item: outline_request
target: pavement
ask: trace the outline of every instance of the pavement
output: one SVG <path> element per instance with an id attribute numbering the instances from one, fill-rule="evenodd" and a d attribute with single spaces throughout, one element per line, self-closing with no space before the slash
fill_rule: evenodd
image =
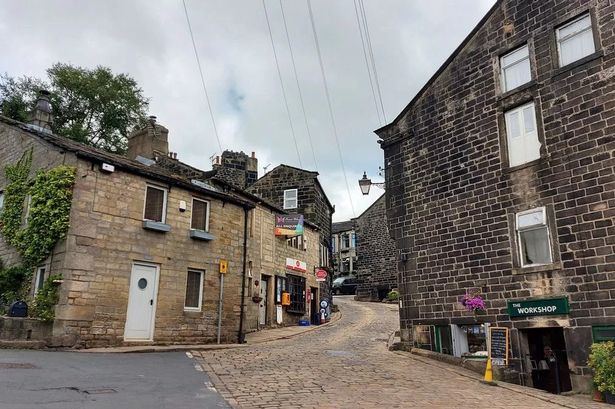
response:
<path id="1" fill-rule="evenodd" d="M 335 297 L 343 315 L 341 319 L 316 331 L 310 331 L 299 336 L 271 341 L 242 348 L 206 351 L 193 351 L 193 356 L 210 377 L 213 385 L 233 408 L 464 408 L 523 408 L 540 409 L 544 408 L 607 409 L 606 405 L 592 402 L 587 396 L 566 397 L 553 395 L 530 388 L 507 384 L 495 387 L 482 384 L 478 375 L 460 368 L 397 351 L 389 351 L 387 345 L 391 333 L 399 327 L 397 306 L 377 303 L 360 303 L 352 301 L 352 297 Z"/>

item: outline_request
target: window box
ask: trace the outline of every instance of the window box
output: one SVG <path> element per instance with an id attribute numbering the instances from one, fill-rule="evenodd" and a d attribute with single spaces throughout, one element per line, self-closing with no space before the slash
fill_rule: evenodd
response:
<path id="1" fill-rule="evenodd" d="M 149 230 L 161 232 L 168 232 L 171 230 L 171 226 L 165 223 L 148 220 L 143 220 L 143 228 L 147 230 Z"/>
<path id="2" fill-rule="evenodd" d="M 191 231 L 190 229 L 190 238 L 197 240 L 209 241 L 214 240 L 215 240 L 215 236 L 212 234 L 208 232 L 200 230 L 196 230 L 192 229 Z"/>

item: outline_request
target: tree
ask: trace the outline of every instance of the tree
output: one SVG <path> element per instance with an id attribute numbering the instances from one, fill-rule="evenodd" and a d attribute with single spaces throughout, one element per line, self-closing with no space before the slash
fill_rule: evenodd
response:
<path id="1" fill-rule="evenodd" d="M 132 129 L 141 125 L 146 117 L 149 100 L 144 96 L 136 81 L 126 74 L 113 74 L 110 68 L 99 66 L 92 70 L 67 64 L 57 63 L 47 70 L 48 81 L 25 76 L 16 79 L 6 74 L 0 76 L 0 111 L 3 115 L 19 121 L 26 122 L 35 102 L 38 90 L 45 89 L 51 93 L 50 98 L 54 119 L 52 129 L 54 133 L 92 146 L 116 153 L 122 153 L 126 150 L 127 136 Z"/>

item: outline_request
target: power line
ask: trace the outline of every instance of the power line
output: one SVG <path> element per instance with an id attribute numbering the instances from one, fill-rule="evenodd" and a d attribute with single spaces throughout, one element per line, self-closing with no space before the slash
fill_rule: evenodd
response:
<path id="1" fill-rule="evenodd" d="M 284 11 L 282 0 L 279 0 L 280 7 L 286 35 L 287 40 L 290 52 L 291 59 L 296 83 L 298 90 L 299 97 L 304 119 L 309 142 L 316 170 L 318 170 L 318 166 L 314 149 L 312 141 L 312 137 L 309 126 L 302 93 L 298 78 L 298 76 L 295 61 L 288 29 Z"/>
<path id="2" fill-rule="evenodd" d="M 193 33 L 185 0 L 182 0 L 184 10 L 189 31 L 197 64 L 205 97 L 210 115 L 214 131 L 221 154 L 223 151 L 215 120 L 206 85 L 201 64 L 195 41 Z"/>
<path id="3" fill-rule="evenodd" d="M 334 117 L 325 71 L 321 53 L 311 4 L 311 0 L 307 0 L 310 20 L 318 57 L 324 87 L 327 101 L 328 108 L 331 120 L 339 157 L 345 181 L 352 212 L 354 217 L 356 214 L 354 208 L 353 202 L 347 177 L 340 144 L 339 141 L 336 123 Z"/>
<path id="4" fill-rule="evenodd" d="M 376 94 L 373 82 L 372 77 L 371 71 L 368 59 L 365 41 L 363 33 L 363 30 L 360 19 L 357 4 L 357 0 L 353 0 L 355 11 L 356 18 L 360 36 L 364 56 L 364 60 L 366 65 L 368 76 L 373 98 L 378 118 L 380 125 L 384 124 L 380 114 L 380 109 L 378 105 Z"/>
<path id="5" fill-rule="evenodd" d="M 276 50 L 273 38 L 270 22 L 265 2 L 265 0 L 262 0 L 262 3 L 267 24 L 272 47 L 277 70 L 280 84 L 287 113 L 290 127 L 294 142 L 299 163 L 301 168 L 303 168 L 296 137 L 289 108 L 286 94 L 283 82 L 280 68 Z"/>
<path id="6" fill-rule="evenodd" d="M 383 115 L 384 120 L 386 123 L 386 116 L 384 108 L 380 86 L 375 62 L 369 29 L 369 27 L 365 10 L 363 0 L 358 0 L 362 15 L 363 21 L 364 21 L 366 38 L 370 57 L 373 68 L 375 82 Z"/>

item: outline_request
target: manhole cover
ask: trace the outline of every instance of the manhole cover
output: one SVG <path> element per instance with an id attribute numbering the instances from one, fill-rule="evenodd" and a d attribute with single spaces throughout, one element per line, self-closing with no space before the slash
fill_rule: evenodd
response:
<path id="1" fill-rule="evenodd" d="M 0 369 L 34 369 L 38 368 L 34 365 L 29 363 L 0 363 Z"/>
<path id="2" fill-rule="evenodd" d="M 105 388 L 103 389 L 83 390 L 84 393 L 89 394 L 100 394 L 117 393 L 117 391 L 113 389 L 109 388 Z"/>

